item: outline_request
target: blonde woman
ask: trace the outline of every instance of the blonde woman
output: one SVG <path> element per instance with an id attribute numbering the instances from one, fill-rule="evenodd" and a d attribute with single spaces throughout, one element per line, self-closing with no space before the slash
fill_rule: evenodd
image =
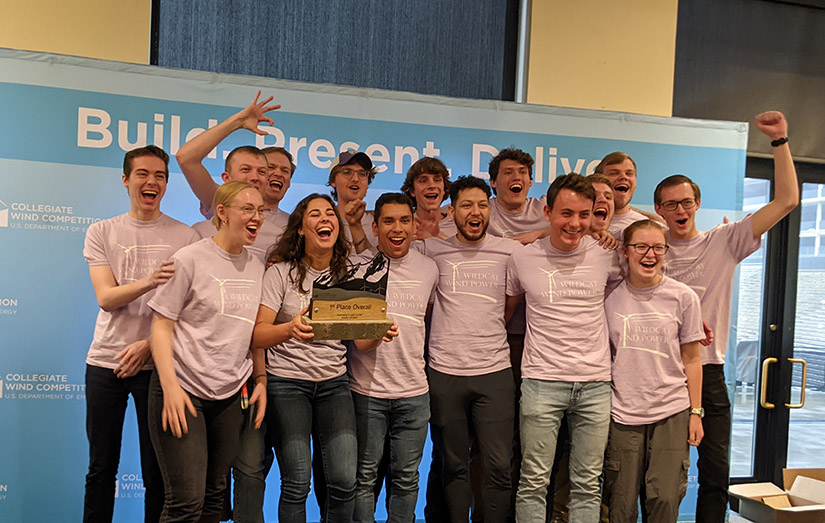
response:
<path id="1" fill-rule="evenodd" d="M 218 230 L 214 237 L 203 239 L 177 252 L 173 257 L 177 275 L 156 293 L 149 305 L 155 312 L 151 334 L 152 353 L 156 369 L 150 385 L 149 403 L 150 431 L 165 485 L 165 501 L 160 521 L 219 521 L 228 472 L 237 452 L 246 398 L 242 396 L 242 387 L 253 372 L 253 360 L 249 346 L 261 292 L 263 264 L 245 248 L 254 244 L 265 212 L 259 190 L 244 182 L 228 182 L 217 189 L 213 203 L 215 213 L 213 221 Z M 265 379 L 260 379 L 251 391 L 248 402 L 257 406 L 256 426 L 260 426 L 265 410 L 266 398 Z M 264 373 L 262 357 L 258 371 Z"/>

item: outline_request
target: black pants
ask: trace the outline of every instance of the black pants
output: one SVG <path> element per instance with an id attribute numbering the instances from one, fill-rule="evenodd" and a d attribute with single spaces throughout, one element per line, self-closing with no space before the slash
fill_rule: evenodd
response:
<path id="1" fill-rule="evenodd" d="M 180 439 L 162 428 L 163 393 L 155 371 L 150 384 L 149 399 L 149 429 L 165 485 L 165 499 L 161 519 L 163 523 L 181 521 L 220 522 L 229 470 L 237 455 L 244 416 L 240 404 L 240 391 L 224 400 L 207 400 L 189 395 L 197 413 L 197 418 L 186 410 L 187 433 Z"/>
<path id="2" fill-rule="evenodd" d="M 443 467 L 442 477 L 450 519 L 455 523 L 467 521 L 472 500 L 469 466 L 471 434 L 475 434 L 484 470 L 483 501 L 484 523 L 499 523 L 505 521 L 511 498 L 511 466 L 514 420 L 514 385 L 510 368 L 498 372 L 477 376 L 456 376 L 444 374 L 430 368 L 429 375 L 432 414 L 431 423 L 434 447 L 440 449 Z"/>
<path id="3" fill-rule="evenodd" d="M 145 489 L 144 508 L 144 522 L 149 523 L 159 521 L 163 503 L 163 482 L 149 434 L 147 419 L 149 383 L 152 371 L 140 371 L 133 377 L 122 379 L 117 377 L 111 369 L 87 365 L 85 378 L 86 388 L 86 427 L 89 444 L 89 467 L 86 479 L 83 521 L 112 523 L 116 480 L 120 457 L 123 425 L 130 393 L 135 403 L 140 449 L 141 473 Z"/>
<path id="4" fill-rule="evenodd" d="M 696 523 L 724 523 L 728 500 L 730 435 L 731 431 L 731 408 L 724 376 L 724 366 L 719 364 L 705 364 L 703 370 L 702 405 L 706 411 L 703 420 L 704 437 L 698 448 L 698 492 L 696 512 Z"/>

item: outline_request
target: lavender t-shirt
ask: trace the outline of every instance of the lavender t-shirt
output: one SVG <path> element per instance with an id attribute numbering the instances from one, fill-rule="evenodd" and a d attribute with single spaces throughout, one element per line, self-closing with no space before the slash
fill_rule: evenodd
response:
<path id="1" fill-rule="evenodd" d="M 602 249 L 591 237 L 584 237 L 573 252 L 564 252 L 552 247 L 549 238 L 539 240 L 516 251 L 509 261 L 507 269 L 507 294 L 513 296 L 525 294 L 527 327 L 522 365 L 522 376 L 526 378 L 572 382 L 611 381 L 610 351 L 604 313 L 604 300 L 607 288 L 617 283 L 621 278 L 616 251 Z"/>
<path id="2" fill-rule="evenodd" d="M 761 238 L 754 239 L 750 215 L 738 222 L 720 225 L 709 231 L 702 231 L 694 238 L 687 240 L 679 240 L 668 237 L 670 247 L 665 260 L 664 273 L 674 279 L 688 285 L 700 298 L 703 318 L 714 332 L 714 342 L 701 350 L 703 364 L 724 364 L 728 345 L 730 314 L 731 288 L 736 265 L 749 255 L 757 250 L 761 244 Z"/>
<path id="3" fill-rule="evenodd" d="M 501 206 L 495 197 L 490 199 L 490 219 L 488 231 L 491 235 L 507 238 L 530 232 L 535 230 L 549 227 L 544 211 L 546 204 L 546 195 L 540 198 L 528 197 L 525 202 L 525 206 L 519 211 L 508 211 Z"/>
<path id="4" fill-rule="evenodd" d="M 141 221 L 124 214 L 91 225 L 87 231 L 83 254 L 90 267 L 109 266 L 118 285 L 125 285 L 136 281 L 151 273 L 163 262 L 179 249 L 198 239 L 196 233 L 188 226 L 165 215 L 150 221 Z M 98 314 L 92 342 L 87 355 L 86 364 L 115 370 L 119 363 L 115 356 L 130 344 L 149 337 L 152 318 L 152 312 L 147 305 L 155 290 L 146 293 L 124 306 L 110 312 L 101 309 Z M 143 370 L 154 368 L 150 358 L 144 366 Z"/>
<path id="5" fill-rule="evenodd" d="M 423 252 L 437 263 L 439 278 L 433 309 L 429 342 L 429 366 L 439 372 L 461 376 L 472 376 L 486 374 L 502 370 L 511 366 L 504 322 L 504 310 L 507 261 L 513 251 L 521 246 L 515 241 L 488 235 L 478 244 L 463 244 L 455 236 L 447 240 L 432 237 L 424 240 Z"/>
<path id="6" fill-rule="evenodd" d="M 308 343 L 294 339 L 290 339 L 267 350 L 267 372 L 278 377 L 316 382 L 324 381 L 340 376 L 346 372 L 346 348 L 340 340 L 332 340 L 316 341 Z M 261 304 L 277 312 L 275 324 L 288 323 L 310 303 L 313 281 L 323 273 L 309 268 L 303 283 L 304 292 L 290 280 L 290 264 L 286 262 L 279 262 L 270 267 L 264 276 Z"/>
<path id="7" fill-rule="evenodd" d="M 261 281 L 264 269 L 263 264 L 253 255 L 246 250 L 234 256 L 220 248 L 211 238 L 206 238 L 182 249 L 173 256 L 177 273 L 169 282 L 159 288 L 148 304 L 156 312 L 175 321 L 173 354 L 176 373 L 181 387 L 196 397 L 212 400 L 224 399 L 236 393 L 252 371 L 252 361 L 249 347 L 261 293 Z"/>
<path id="8" fill-rule="evenodd" d="M 612 419 L 625 425 L 642 425 L 657 422 L 690 407 L 685 370 L 681 355 L 681 345 L 702 340 L 704 336 L 699 298 L 689 287 L 665 276 L 658 285 L 650 288 L 636 288 L 625 281 L 605 299 L 605 308 L 613 354 L 612 379 Z"/>
<path id="9" fill-rule="evenodd" d="M 270 247 L 277 243 L 286 227 L 289 218 L 289 214 L 281 210 L 275 210 L 267 214 L 262 225 L 259 229 L 258 235 L 254 245 L 247 246 L 246 249 L 257 257 L 262 263 L 266 263 L 266 255 Z M 210 238 L 217 234 L 217 230 L 210 220 L 205 220 L 191 225 L 201 238 Z"/>
<path id="10" fill-rule="evenodd" d="M 631 209 L 629 212 L 622 214 L 614 214 L 608 228 L 608 232 L 618 240 L 623 242 L 623 234 L 625 229 L 631 224 L 637 221 L 649 219 L 648 217 Z"/>
<path id="11" fill-rule="evenodd" d="M 425 337 L 425 318 L 427 307 L 438 280 L 438 268 L 432 260 L 414 250 L 410 250 L 407 255 L 399 259 L 390 258 L 389 280 L 386 297 L 388 308 L 387 316 L 398 324 L 399 334 L 391 343 L 381 342 L 375 350 L 368 352 L 361 352 L 353 346 L 349 346 L 348 363 L 351 389 L 360 394 L 376 398 L 395 399 L 418 396 L 428 391 L 428 384 L 425 372 L 424 347 Z"/>

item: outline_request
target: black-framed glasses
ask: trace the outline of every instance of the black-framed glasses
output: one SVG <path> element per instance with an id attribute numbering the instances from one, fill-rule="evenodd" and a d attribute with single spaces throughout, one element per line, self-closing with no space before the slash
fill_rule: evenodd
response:
<path id="1" fill-rule="evenodd" d="M 675 211 L 680 204 L 684 210 L 686 210 L 694 208 L 696 204 L 696 198 L 688 198 L 683 200 L 677 201 L 671 201 L 663 202 L 661 205 L 662 208 L 668 211 Z"/>
<path id="2" fill-rule="evenodd" d="M 226 207 L 234 208 L 240 210 L 243 216 L 248 218 L 254 214 L 252 213 L 257 213 L 261 218 L 265 218 L 272 210 L 265 208 L 261 207 L 256 209 L 256 208 L 250 205 L 238 206 L 230 206 L 232 205 Z"/>
<path id="3" fill-rule="evenodd" d="M 635 244 L 626 244 L 626 247 L 632 247 L 635 253 L 643 257 L 651 250 L 657 255 L 664 255 L 667 251 L 669 249 L 669 245 L 649 245 L 641 243 Z"/>

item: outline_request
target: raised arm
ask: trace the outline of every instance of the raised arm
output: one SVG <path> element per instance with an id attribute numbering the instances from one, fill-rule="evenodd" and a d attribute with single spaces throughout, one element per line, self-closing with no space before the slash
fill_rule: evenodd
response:
<path id="1" fill-rule="evenodd" d="M 90 276 L 99 306 L 105 311 L 110 312 L 127 305 L 147 292 L 168 281 L 174 275 L 175 269 L 171 260 L 166 260 L 151 273 L 137 281 L 122 285 L 118 285 L 114 274 L 108 265 L 98 265 L 90 266 Z"/>
<path id="2" fill-rule="evenodd" d="M 757 211 L 751 218 L 754 238 L 758 238 L 791 212 L 799 203 L 799 190 L 796 172 L 789 146 L 787 142 L 773 148 L 775 193 L 774 199 Z M 788 125 L 783 113 L 776 111 L 767 111 L 756 116 L 755 121 L 757 128 L 773 141 L 788 137 Z"/>
<path id="3" fill-rule="evenodd" d="M 202 163 L 212 149 L 232 133 L 239 129 L 247 129 L 260 135 L 266 135 L 266 131 L 259 129 L 258 125 L 263 122 L 273 125 L 273 120 L 266 115 L 267 112 L 278 109 L 280 105 L 266 105 L 273 100 L 271 96 L 259 102 L 260 90 L 250 105 L 241 111 L 231 116 L 216 126 L 206 130 L 181 146 L 175 157 L 190 187 L 205 209 L 211 208 L 212 201 L 217 185 L 211 177 L 209 173 Z"/>

